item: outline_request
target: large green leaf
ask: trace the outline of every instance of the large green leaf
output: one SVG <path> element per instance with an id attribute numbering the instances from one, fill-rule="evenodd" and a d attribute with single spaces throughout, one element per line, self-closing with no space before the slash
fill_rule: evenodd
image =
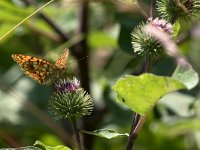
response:
<path id="1" fill-rule="evenodd" d="M 81 131 L 87 134 L 95 135 L 96 136 L 103 137 L 109 139 L 121 136 L 129 136 L 129 134 L 128 133 L 124 133 L 122 134 L 110 129 L 98 129 L 100 130 L 90 131 Z"/>
<path id="2" fill-rule="evenodd" d="M 36 141 L 34 145 L 34 146 L 39 148 L 43 150 L 71 150 L 71 149 L 63 145 L 59 145 L 54 147 L 48 146 L 43 143 L 39 141 Z"/>
<path id="3" fill-rule="evenodd" d="M 157 76 L 152 74 L 143 74 L 139 76 L 135 76 L 127 75 L 118 80 L 114 86 L 113 85 L 113 90 L 116 92 L 118 97 L 117 100 L 122 103 L 129 107 L 132 110 L 142 115 L 145 115 L 156 103 L 161 97 L 173 91 L 181 89 L 186 89 L 186 86 L 175 79 L 168 77 L 161 76 Z"/>

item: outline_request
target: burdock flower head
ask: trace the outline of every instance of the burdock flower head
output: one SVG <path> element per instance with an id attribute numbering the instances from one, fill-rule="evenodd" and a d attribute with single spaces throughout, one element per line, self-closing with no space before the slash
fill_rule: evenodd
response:
<path id="1" fill-rule="evenodd" d="M 163 48 L 159 41 L 154 38 L 148 33 L 144 30 L 145 25 L 147 25 L 149 24 L 155 27 L 160 30 L 160 31 L 165 32 L 171 35 L 172 33 L 172 25 L 166 21 L 165 20 L 156 18 L 157 19 L 149 18 L 147 22 L 146 20 L 146 23 L 143 23 L 134 28 L 131 34 L 132 40 L 132 45 L 134 53 L 135 54 L 146 56 L 148 56 L 152 58 L 152 60 L 156 60 L 161 57 L 165 55 Z"/>
<path id="2" fill-rule="evenodd" d="M 172 32 L 172 24 L 167 22 L 166 20 L 162 19 L 154 18 L 156 19 L 150 18 L 148 20 L 151 25 L 159 29 L 160 30 L 171 34 Z"/>
<path id="3" fill-rule="evenodd" d="M 75 78 L 71 79 L 73 80 L 63 79 L 61 79 L 57 82 L 55 84 L 55 88 L 56 90 L 50 98 L 48 105 L 49 110 L 51 114 L 53 114 L 55 119 L 66 119 L 64 118 L 72 119 L 76 119 L 79 117 L 80 117 L 91 114 L 93 107 L 93 105 L 92 100 L 90 96 L 85 90 L 80 87 L 80 82 Z"/>
<path id="4" fill-rule="evenodd" d="M 80 83 L 75 77 L 73 80 L 69 80 L 63 79 L 59 81 L 55 84 L 55 89 L 59 92 L 76 92 L 80 87 Z"/>
<path id="5" fill-rule="evenodd" d="M 170 19 L 172 22 L 172 23 L 176 20 L 181 21 L 185 21 L 183 22 L 190 21 L 193 17 L 198 16 L 200 9 L 200 1 L 198 0 L 160 0 L 158 1 L 157 2 L 157 8 L 158 12 L 162 18 L 163 18 L 169 21 Z"/>

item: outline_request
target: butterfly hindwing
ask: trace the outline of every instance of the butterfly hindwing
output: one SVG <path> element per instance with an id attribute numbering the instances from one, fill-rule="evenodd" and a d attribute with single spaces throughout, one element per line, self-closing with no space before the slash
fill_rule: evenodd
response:
<path id="1" fill-rule="evenodd" d="M 47 60 L 36 57 L 31 56 L 27 55 L 19 54 L 13 54 L 12 56 L 13 60 L 17 62 L 28 77 L 29 77 L 41 84 L 45 84 L 46 81 L 48 76 L 52 74 L 55 67 L 48 61 Z"/>
<path id="2" fill-rule="evenodd" d="M 42 84 L 44 83 L 44 77 L 43 79 L 40 75 L 28 72 L 28 71 L 23 72 L 29 77 L 33 79 L 39 83 Z"/>

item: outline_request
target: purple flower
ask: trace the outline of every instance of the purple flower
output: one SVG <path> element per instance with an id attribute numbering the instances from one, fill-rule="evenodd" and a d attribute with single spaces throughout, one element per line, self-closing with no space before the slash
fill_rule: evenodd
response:
<path id="1" fill-rule="evenodd" d="M 156 19 L 150 18 L 149 17 L 148 21 L 150 24 L 163 31 L 171 34 L 172 32 L 172 24 L 167 22 L 166 20 L 162 19 L 154 18 Z"/>
<path id="2" fill-rule="evenodd" d="M 80 82 L 74 77 L 72 80 L 68 79 L 61 79 L 55 83 L 56 92 L 53 93 L 50 98 L 48 102 L 48 108 L 50 113 L 54 115 L 54 119 L 58 120 L 67 118 L 71 120 L 72 119 L 76 119 L 80 117 L 82 117 L 86 115 L 90 115 L 93 109 L 93 105 L 91 96 L 82 88 L 80 86 Z"/>
<path id="3" fill-rule="evenodd" d="M 80 83 L 81 82 L 74 77 L 73 80 L 62 79 L 55 83 L 55 87 L 57 91 L 62 92 L 75 92 L 79 89 Z"/>

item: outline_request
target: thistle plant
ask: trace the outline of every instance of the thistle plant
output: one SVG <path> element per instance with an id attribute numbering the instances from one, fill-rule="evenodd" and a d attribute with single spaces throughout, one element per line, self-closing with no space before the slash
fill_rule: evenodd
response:
<path id="1" fill-rule="evenodd" d="M 172 46 L 176 54 L 172 55 L 175 59 L 179 56 L 175 45 L 174 49 L 175 42 L 173 42 L 174 35 L 173 30 L 173 26 L 176 20 L 178 24 L 182 22 L 186 22 L 190 20 L 197 15 L 200 11 L 200 0 L 152 0 L 152 2 L 150 14 L 150 18 L 145 22 L 141 23 L 133 29 L 131 33 L 133 53 L 139 56 L 144 56 L 145 61 L 144 66 L 145 70 L 142 72 L 144 73 L 148 72 L 156 61 L 166 56 L 167 46 L 171 48 Z M 134 112 L 131 128 L 127 145 L 126 150 L 132 150 L 133 145 L 138 134 L 145 121 L 145 118 L 149 110 L 147 109 L 143 114 L 144 108 L 148 105 L 147 103 L 152 100 L 152 95 L 146 91 L 148 84 L 151 85 L 149 89 L 152 90 L 157 79 L 152 83 L 154 84 L 144 83 L 146 81 L 145 76 L 149 76 L 145 74 L 140 77 L 131 76 L 127 76 L 123 78 L 116 83 L 113 88 L 117 92 L 118 96 L 118 100 L 124 104 L 130 107 Z M 155 31 L 163 34 L 149 34 Z M 138 91 L 144 88 L 140 96 Z M 149 108 L 151 108 L 155 104 L 149 104 Z M 163 84 L 160 89 L 164 88 L 166 84 Z M 155 16 L 157 10 L 159 18 Z M 170 45 L 169 41 L 172 41 L 173 45 Z M 145 102 L 143 106 L 140 104 L 144 101 Z M 156 84 L 155 86 L 156 88 L 160 85 Z M 160 37 L 156 36 L 154 35 L 160 35 Z M 161 35 L 165 35 L 162 38 Z M 150 81 L 153 81 L 151 77 Z M 177 86 L 177 89 L 181 88 Z M 131 97 L 131 93 L 134 93 Z M 141 100 L 144 96 L 144 100 Z M 148 94 L 145 96 L 146 92 Z M 149 94 L 151 96 L 148 98 Z M 158 98 L 156 101 L 160 100 Z M 141 82 L 139 81 L 141 78 Z"/>
<path id="2" fill-rule="evenodd" d="M 75 78 L 71 79 L 73 80 L 65 79 L 61 79 L 55 83 L 55 87 L 56 91 L 52 94 L 48 103 L 48 107 L 51 114 L 53 114 L 55 119 L 57 120 L 64 119 L 69 119 L 72 125 L 74 131 L 78 148 L 78 150 L 81 150 L 82 148 L 81 144 L 79 131 L 76 122 L 77 119 L 86 115 L 90 115 L 92 111 L 93 107 L 93 105 L 92 100 L 90 96 L 85 90 L 80 87 L 80 82 Z"/>
<path id="3" fill-rule="evenodd" d="M 171 21 L 171 23 L 173 23 L 176 21 L 174 20 L 186 22 L 191 20 L 193 17 L 197 16 L 197 13 L 199 13 L 200 5 L 200 1 L 198 0 L 161 0 L 157 1 L 157 9 L 161 17 L 161 18 L 165 19 L 169 21 Z"/>
<path id="4" fill-rule="evenodd" d="M 144 31 L 144 26 L 148 24 L 149 24 L 164 32 L 169 33 L 167 34 L 172 34 L 172 24 L 167 22 L 166 20 L 162 19 L 154 18 L 156 19 L 150 18 L 145 22 L 147 23 L 142 23 L 133 29 L 132 34 L 131 32 L 132 41 L 132 45 L 134 54 L 139 55 L 145 56 L 149 60 L 151 60 L 151 64 L 155 62 L 156 60 L 165 56 L 165 54 L 163 48 L 163 47 L 159 41 L 154 38 L 148 33 Z"/>

